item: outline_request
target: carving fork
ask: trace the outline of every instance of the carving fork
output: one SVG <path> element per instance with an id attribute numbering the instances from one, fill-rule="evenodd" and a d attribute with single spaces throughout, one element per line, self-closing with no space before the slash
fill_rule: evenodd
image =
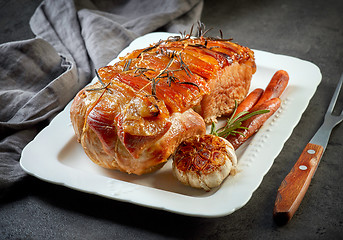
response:
<path id="1" fill-rule="evenodd" d="M 307 190 L 321 159 L 327 145 L 332 129 L 343 120 L 343 109 L 339 116 L 333 115 L 333 109 L 339 95 L 343 80 L 343 74 L 342 74 L 324 118 L 324 122 L 310 141 L 306 146 L 290 172 L 282 182 L 278 190 L 273 213 L 273 218 L 278 225 L 283 225 L 289 222 L 298 208 Z"/>

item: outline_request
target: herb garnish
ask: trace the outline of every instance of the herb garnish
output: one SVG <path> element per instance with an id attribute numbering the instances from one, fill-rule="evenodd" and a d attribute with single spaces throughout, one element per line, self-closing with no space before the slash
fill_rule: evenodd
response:
<path id="1" fill-rule="evenodd" d="M 130 65 L 132 61 L 132 59 L 128 59 L 130 60 L 126 60 L 124 65 L 123 70 L 124 72 L 129 70 Z"/>
<path id="2" fill-rule="evenodd" d="M 170 58 L 170 60 L 164 69 L 161 70 L 156 76 L 152 78 L 149 78 L 144 74 L 148 71 L 155 71 L 157 70 L 146 68 L 140 68 L 136 67 L 135 73 L 139 73 L 135 76 L 140 76 L 142 75 L 151 81 L 152 90 L 151 94 L 152 96 L 156 96 L 156 87 L 161 78 L 162 79 L 165 78 L 169 86 L 171 86 L 171 83 L 182 84 L 191 85 L 197 87 L 200 92 L 200 88 L 196 83 L 184 81 L 179 81 L 179 80 L 175 75 L 174 73 L 180 71 L 185 71 L 185 72 L 189 78 L 193 74 L 186 64 L 185 64 L 183 60 L 182 61 L 181 53 L 177 54 L 174 51 L 173 53 L 168 55 Z M 176 69 L 170 69 L 171 65 L 173 64 L 176 59 L 180 64 L 180 68 Z"/>
<path id="3" fill-rule="evenodd" d="M 148 68 L 140 67 L 136 67 L 134 73 L 136 74 L 135 77 L 142 76 L 142 75 L 148 79 L 149 79 L 148 76 L 145 75 L 146 72 L 151 71 L 156 72 L 156 70 Z"/>
<path id="4" fill-rule="evenodd" d="M 159 42 L 154 45 L 144 49 L 143 51 L 138 54 L 137 58 L 138 58 L 144 53 L 156 48 L 162 43 L 164 42 L 161 40 Z"/>
<path id="5" fill-rule="evenodd" d="M 192 37 L 194 24 L 192 26 L 188 35 L 186 31 L 180 32 L 180 36 L 171 36 L 166 39 L 168 40 L 160 40 L 155 44 L 142 50 L 137 57 L 143 59 L 144 57 L 144 53 L 146 53 L 157 48 L 160 48 L 156 51 L 164 55 L 168 56 L 170 60 L 166 67 L 160 71 L 155 77 L 149 78 L 146 73 L 149 71 L 155 72 L 158 70 L 147 68 L 137 66 L 131 67 L 132 59 L 126 59 L 123 68 L 122 72 L 133 72 L 135 77 L 143 76 L 150 81 L 152 86 L 151 95 L 156 97 L 156 86 L 161 78 L 166 78 L 169 86 L 173 83 L 191 85 L 196 87 L 200 93 L 200 88 L 197 84 L 193 82 L 181 81 L 174 75 L 175 72 L 180 71 L 185 71 L 186 75 L 191 78 L 192 72 L 183 60 L 181 55 L 182 51 L 177 54 L 173 50 L 173 54 L 169 54 L 160 47 L 161 44 L 171 42 L 179 42 L 190 39 Z M 204 24 L 202 22 L 198 21 L 197 31 L 195 39 L 199 39 L 204 40 L 203 44 L 199 43 L 191 44 L 187 45 L 189 46 L 201 48 L 206 48 L 210 49 L 220 47 L 218 46 L 207 47 L 208 41 L 230 41 L 233 39 L 224 39 L 221 29 L 220 31 L 220 37 L 204 37 L 211 29 L 206 29 Z M 107 87 L 112 83 L 104 84 L 97 71 L 95 71 L 99 81 L 101 83 L 102 87 L 99 88 L 87 89 L 87 91 L 93 91 L 106 89 L 111 93 L 113 92 Z M 170 67 L 176 59 L 179 63 L 181 68 L 171 70 Z"/>
<path id="6" fill-rule="evenodd" d="M 113 93 L 111 89 L 108 88 L 108 86 L 112 83 L 110 82 L 107 84 L 104 83 L 99 75 L 97 70 L 95 68 L 95 73 L 97 77 L 97 78 L 101 84 L 103 86 L 99 88 L 86 89 L 86 91 L 96 91 L 103 90 L 103 89 L 107 90 L 111 93 Z"/>
<path id="7" fill-rule="evenodd" d="M 261 114 L 267 113 L 271 110 L 258 110 L 250 113 L 247 111 L 243 111 L 239 113 L 235 116 L 235 114 L 237 110 L 237 103 L 235 100 L 235 108 L 233 113 L 229 119 L 228 117 L 226 124 L 222 127 L 216 130 L 215 129 L 215 124 L 213 121 L 212 124 L 210 134 L 221 137 L 225 138 L 229 136 L 230 135 L 234 135 L 239 134 L 244 136 L 245 135 L 241 132 L 237 131 L 237 129 L 248 129 L 245 127 L 241 126 L 244 121 L 256 115 Z"/>

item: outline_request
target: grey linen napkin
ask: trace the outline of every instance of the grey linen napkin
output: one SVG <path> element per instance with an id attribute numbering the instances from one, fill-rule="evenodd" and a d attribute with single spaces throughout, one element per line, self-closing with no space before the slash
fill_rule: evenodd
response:
<path id="1" fill-rule="evenodd" d="M 117 56 L 119 52 L 137 37 L 153 31 L 163 31 L 176 32 L 189 30 L 191 25 L 200 19 L 203 4 L 202 0 L 170 0 L 166 1 L 158 0 L 148 0 L 108 1 L 102 0 L 95 3 L 89 0 L 84 1 L 78 0 L 44 0 L 32 17 L 30 23 L 31 28 L 36 38 L 23 41 L 7 43 L 0 45 L 0 190 L 3 190 L 21 179 L 26 175 L 19 165 L 21 153 L 26 144 L 31 141 L 42 128 L 46 126 L 57 113 L 62 110 L 78 91 L 90 81 L 94 74 L 94 70 L 105 65 Z"/>

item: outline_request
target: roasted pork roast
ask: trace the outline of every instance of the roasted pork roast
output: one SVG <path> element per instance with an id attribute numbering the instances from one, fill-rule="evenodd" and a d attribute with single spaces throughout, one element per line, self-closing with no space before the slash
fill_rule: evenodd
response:
<path id="1" fill-rule="evenodd" d="M 195 38 L 188 36 L 174 36 L 143 49 L 136 50 L 128 54 L 113 65 L 102 67 L 97 72 L 99 82 L 82 89 L 76 96 L 71 107 L 71 120 L 78 140 L 91 160 L 102 167 L 140 175 L 157 170 L 164 164 L 182 141 L 191 136 L 205 134 L 206 124 L 215 121 L 217 117 L 230 114 L 234 110 L 235 102 L 240 103 L 248 93 L 252 76 L 256 70 L 253 51 L 230 41 L 221 38 L 199 37 Z"/>

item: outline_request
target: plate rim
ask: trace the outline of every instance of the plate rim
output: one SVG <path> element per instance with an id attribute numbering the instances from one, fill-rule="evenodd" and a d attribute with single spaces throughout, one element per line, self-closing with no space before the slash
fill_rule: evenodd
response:
<path id="1" fill-rule="evenodd" d="M 233 199 L 235 204 L 224 204 L 224 208 L 216 207 L 210 207 L 217 204 L 219 199 L 227 199 L 227 188 L 222 187 L 213 194 L 206 197 L 196 198 L 191 196 L 187 196 L 172 192 L 167 192 L 163 190 L 140 185 L 115 179 L 104 176 L 96 175 L 89 175 L 82 171 L 63 164 L 57 159 L 45 158 L 45 162 L 40 159 L 37 161 L 33 156 L 41 156 L 40 146 L 37 146 L 40 140 L 48 138 L 52 128 L 61 123 L 69 120 L 69 109 L 72 101 L 28 144 L 24 147 L 20 160 L 20 165 L 25 172 L 40 179 L 51 183 L 65 186 L 79 191 L 97 195 L 116 200 L 184 215 L 200 217 L 221 217 L 232 213 L 242 207 L 251 199 L 252 195 L 260 185 L 265 175 L 270 169 L 273 164 L 275 159 L 281 151 L 285 143 L 292 133 L 302 116 L 321 81 L 322 77 L 319 67 L 308 61 L 293 57 L 254 49 L 257 67 L 264 64 L 263 58 L 260 63 L 256 57 L 265 56 L 274 59 L 272 67 L 277 68 L 283 64 L 288 63 L 292 65 L 289 69 L 293 71 L 294 65 L 298 65 L 305 66 L 312 71 L 306 71 L 312 79 L 310 87 L 306 92 L 305 96 L 306 100 L 297 110 L 295 116 L 293 116 L 291 130 L 286 132 L 282 132 L 282 143 L 269 154 L 269 158 L 273 158 L 268 163 L 255 178 L 255 184 L 250 185 L 249 191 L 245 191 L 243 199 Z M 131 44 L 120 53 L 116 59 L 123 55 L 127 52 L 132 50 L 143 41 L 152 43 L 151 39 L 157 41 L 168 36 L 178 34 L 170 33 L 166 33 L 157 32 L 147 34 L 134 40 Z M 151 198 L 157 196 L 165 200 L 167 204 L 161 204 Z M 61 144 L 64 139 L 55 135 L 54 144 Z M 168 201 L 169 195 L 178 200 L 182 200 L 182 207 L 178 202 Z M 49 150 L 54 154 L 58 154 L 58 149 L 54 149 L 50 146 L 45 151 Z M 262 138 L 266 131 L 257 133 L 256 136 Z M 89 185 L 83 184 L 81 180 L 87 180 Z M 200 207 L 204 205 L 208 206 L 205 211 Z M 273 124 L 273 119 L 269 119 L 269 123 Z M 109 64 L 117 60 L 113 59 Z M 47 170 L 53 172 L 47 174 Z M 280 117 L 275 119 L 280 121 Z M 42 164 L 45 168 L 43 172 Z M 137 199 L 137 195 L 142 196 Z M 245 169 L 249 169 L 248 165 Z M 89 183 L 90 179 L 93 183 Z M 73 128 L 68 128 L 68 131 Z"/>

